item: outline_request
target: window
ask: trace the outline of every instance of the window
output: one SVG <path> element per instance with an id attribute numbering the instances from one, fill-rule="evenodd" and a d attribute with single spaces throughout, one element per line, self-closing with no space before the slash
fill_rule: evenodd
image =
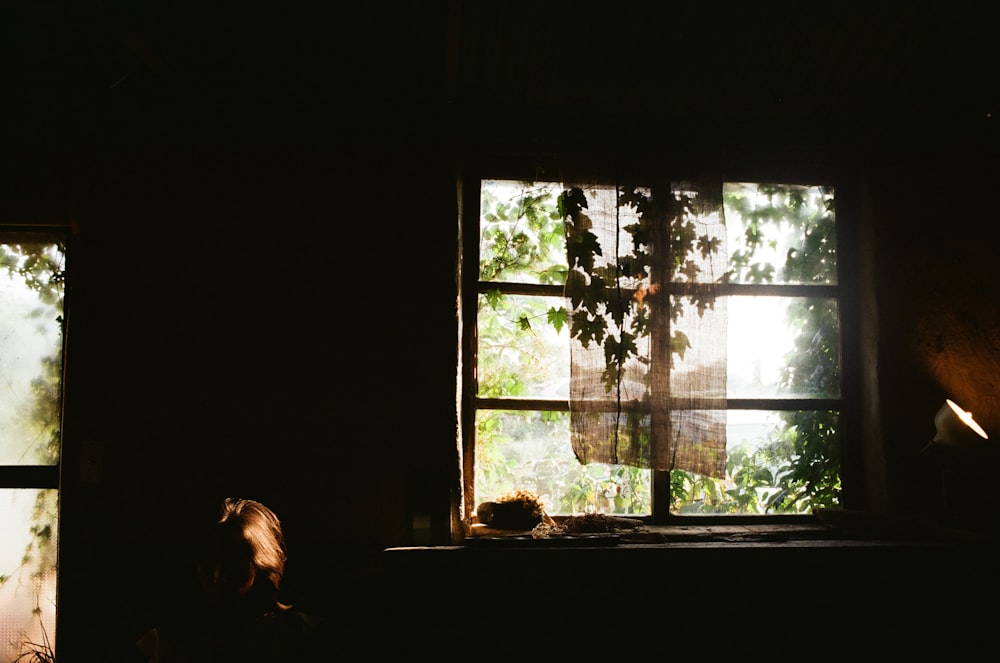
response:
<path id="1" fill-rule="evenodd" d="M 0 660 L 13 660 L 36 652 L 41 658 L 30 660 L 53 660 L 55 636 L 56 598 L 63 363 L 64 285 L 66 253 L 66 234 L 48 229 L 6 229 L 0 224 L 0 432 L 0 556 Z"/>
<path id="2" fill-rule="evenodd" d="M 622 182 L 477 177 L 464 205 L 479 212 L 463 217 L 463 446 L 466 519 L 474 521 L 477 505 L 524 489 L 536 493 L 550 516 L 592 513 L 637 516 L 659 524 L 690 516 L 795 516 L 842 503 L 842 447 L 848 407 L 842 388 L 846 326 L 835 187 L 825 182 L 756 181 Z"/>

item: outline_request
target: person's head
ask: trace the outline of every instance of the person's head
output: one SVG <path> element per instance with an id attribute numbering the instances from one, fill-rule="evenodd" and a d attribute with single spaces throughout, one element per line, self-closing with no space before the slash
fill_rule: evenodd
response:
<path id="1" fill-rule="evenodd" d="M 222 503 L 220 516 L 209 533 L 198 567 L 198 575 L 206 596 L 214 606 L 226 610 L 246 604 L 251 596 L 276 604 L 286 560 L 286 549 L 280 521 L 273 511 L 259 502 L 247 499 L 227 498 Z"/>

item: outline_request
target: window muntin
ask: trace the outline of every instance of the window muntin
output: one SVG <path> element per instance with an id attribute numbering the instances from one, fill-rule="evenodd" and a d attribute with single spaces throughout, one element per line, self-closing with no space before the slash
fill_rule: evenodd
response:
<path id="1" fill-rule="evenodd" d="M 722 400 L 728 413 L 727 476 L 723 482 L 676 470 L 670 472 L 669 513 L 769 513 L 769 500 L 789 487 L 780 480 L 805 470 L 793 462 L 822 444 L 827 474 L 814 500 L 798 500 L 790 513 L 839 501 L 840 321 L 832 189 L 824 187 L 738 183 L 725 184 L 725 214 L 730 252 L 727 276 L 715 302 L 729 313 L 727 388 Z M 569 444 L 569 426 L 565 391 L 551 387 L 539 389 L 508 363 L 501 369 L 489 365 L 496 360 L 492 350 L 478 356 L 474 449 L 474 495 L 467 491 L 467 513 L 475 513 L 475 504 L 524 488 L 538 493 L 551 516 L 588 511 L 642 515 L 655 511 L 649 488 L 653 472 L 641 468 L 577 463 Z M 505 315 L 503 351 L 518 353 L 528 346 L 539 347 L 540 326 L 559 318 L 566 265 L 559 215 L 545 206 L 557 200 L 562 186 L 557 183 L 482 180 L 481 189 L 478 349 L 482 352 L 498 340 L 491 331 Z M 528 366 L 565 366 L 569 347 L 558 343 L 545 345 L 546 358 L 536 357 Z M 529 291 L 535 300 L 527 316 L 508 316 L 518 308 L 504 303 Z M 594 193 L 590 206 L 614 207 L 613 187 Z M 629 485 L 628 500 L 607 498 Z M 812 324 L 812 337 L 803 338 L 802 330 Z M 696 314 L 681 317 L 681 321 L 696 321 Z M 567 478 L 556 478 L 556 466 Z M 495 389 L 501 383 L 517 388 Z M 679 371 L 670 380 L 684 379 Z M 501 416 L 504 407 L 517 406 Z M 534 426 L 523 424 L 534 416 Z"/>
<path id="2" fill-rule="evenodd" d="M 0 548 L 0 656 L 7 653 L 7 661 L 34 651 L 43 656 L 54 655 L 59 514 L 59 467 L 61 454 L 65 275 L 67 233 L 46 228 L 5 230 L 0 226 L 0 373 L 3 377 L 0 406 L 0 528 L 4 535 Z"/>

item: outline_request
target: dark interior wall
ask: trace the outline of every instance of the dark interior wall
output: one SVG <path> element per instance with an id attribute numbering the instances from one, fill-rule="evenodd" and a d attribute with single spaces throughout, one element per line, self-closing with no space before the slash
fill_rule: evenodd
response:
<path id="1" fill-rule="evenodd" d="M 291 82 L 241 81 L 225 89 L 115 89 L 88 113 L 85 130 L 66 129 L 69 141 L 42 156 L 26 150 L 20 207 L 38 218 L 74 216 L 78 226 L 71 297 L 60 552 L 59 651 L 70 661 L 112 660 L 145 628 L 189 602 L 193 588 L 191 537 L 228 494 L 256 498 L 273 507 L 285 523 L 290 555 L 285 585 L 289 599 L 327 611 L 373 573 L 383 547 L 410 542 L 411 512 L 433 514 L 437 529 L 447 528 L 448 493 L 439 479 L 455 441 L 456 284 L 457 225 L 452 150 L 441 116 L 444 4 L 376 25 L 369 10 L 351 10 L 331 38 L 355 31 L 347 43 L 319 46 L 331 59 L 298 72 L 286 61 Z M 80 480 L 83 445 L 100 456 L 97 482 Z"/>
<path id="2" fill-rule="evenodd" d="M 96 595 L 110 602 L 100 619 L 122 636 L 182 603 L 190 584 L 190 535 L 197 524 L 213 517 L 222 496 L 247 495 L 271 505 L 285 521 L 291 554 L 286 588 L 303 601 L 318 601 L 369 572 L 381 548 L 410 541 L 411 510 L 448 518 L 447 491 L 441 498 L 439 475 L 455 438 L 455 285 L 456 226 L 451 166 L 441 145 L 424 136 L 404 146 L 345 141 L 286 146 L 266 137 L 253 145 L 200 142 L 200 133 L 117 151 L 98 163 L 93 183 L 75 210 L 80 227 L 71 297 L 61 577 L 63 581 L 60 630 L 68 645 L 97 645 L 89 619 Z M 78 481 L 79 454 L 74 439 L 100 452 L 100 479 L 95 483 Z M 110 567 L 104 553 L 118 551 Z"/>
<path id="3" fill-rule="evenodd" d="M 79 232 L 70 303 L 60 570 L 60 649 L 76 660 L 92 660 L 183 603 L 190 581 L 189 536 L 227 494 L 254 497 L 273 505 L 285 521 L 291 550 L 289 592 L 323 608 L 346 599 L 366 603 L 370 579 L 382 573 L 382 548 L 412 543 L 414 517 L 430 517 L 433 540 L 445 543 L 455 473 L 456 313 L 455 257 L 457 248 L 454 156 L 460 143 L 475 139 L 502 118 L 451 104 L 447 92 L 447 6 L 434 3 L 382 14 L 375 8 L 346 10 L 326 41 L 304 39 L 296 54 L 316 49 L 308 69 L 300 61 L 273 59 L 256 86 L 250 74 L 234 88 L 174 90 L 133 81 L 63 111 L 48 109 L 3 157 L 8 218 L 76 218 Z M 862 433 L 872 477 L 888 482 L 871 490 L 873 507 L 906 511 L 935 497 L 917 452 L 933 433 L 932 416 L 946 396 L 970 408 L 988 431 L 1000 431 L 996 383 L 1000 361 L 996 289 L 995 130 L 990 122 L 958 127 L 919 118 L 904 122 L 825 118 L 793 125 L 827 127 L 816 150 L 846 155 L 865 197 L 861 219 L 867 259 L 863 379 L 874 407 Z M 557 111 L 522 110 L 508 118 L 508 135 L 534 147 L 562 132 Z M 763 119 L 729 117 L 795 141 L 789 118 Z M 100 477 L 89 483 L 78 472 L 85 448 L 100 456 Z M 572 129 L 616 124 L 574 109 Z M 648 108 L 635 115 L 638 127 L 664 124 Z M 703 136 L 719 125 L 696 122 Z"/>
<path id="4" fill-rule="evenodd" d="M 1000 429 L 997 377 L 1000 366 L 1000 317 L 994 249 L 1000 236 L 995 208 L 997 140 L 995 122 L 985 113 L 977 121 L 948 130 L 951 140 L 941 140 L 945 128 L 930 124 L 908 133 L 906 144 L 889 145 L 866 165 L 871 191 L 872 255 L 875 280 L 869 285 L 878 310 L 877 363 L 868 367 L 879 386 L 879 413 L 885 448 L 891 509 L 907 511 L 936 497 L 925 482 L 925 460 L 919 451 L 934 434 L 933 415 L 947 397 L 967 409 L 993 438 Z M 959 469 L 966 479 L 962 509 L 995 521 L 989 514 L 986 469 L 997 460 L 993 450 Z"/>

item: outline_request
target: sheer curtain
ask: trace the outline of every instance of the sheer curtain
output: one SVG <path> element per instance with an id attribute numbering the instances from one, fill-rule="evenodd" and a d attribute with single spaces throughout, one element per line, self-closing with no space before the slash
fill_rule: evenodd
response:
<path id="1" fill-rule="evenodd" d="M 721 182 L 668 182 L 650 185 L 569 183 L 563 196 L 570 273 L 566 285 L 567 308 L 571 315 L 571 371 L 570 394 L 571 434 L 574 453 L 581 463 L 611 463 L 661 470 L 679 469 L 721 479 L 726 473 L 726 378 L 727 320 L 724 298 L 716 298 L 716 285 L 726 279 L 727 258 Z"/>

